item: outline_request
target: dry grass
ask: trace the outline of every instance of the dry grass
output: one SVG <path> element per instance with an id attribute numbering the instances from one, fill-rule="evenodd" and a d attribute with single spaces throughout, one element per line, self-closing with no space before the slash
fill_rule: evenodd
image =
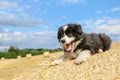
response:
<path id="1" fill-rule="evenodd" d="M 58 56 L 60 56 L 63 52 L 56 53 L 50 54 L 50 56 L 49 57 L 39 56 L 35 56 L 30 59 L 22 58 L 19 59 L 3 60 L 0 61 L 0 80 L 120 80 L 120 42 L 116 42 L 114 43 L 113 43 L 110 50 L 103 53 L 100 53 L 93 56 L 83 63 L 79 65 L 75 65 L 74 62 L 74 60 L 63 62 L 62 64 L 55 66 L 50 66 L 51 61 Z"/>

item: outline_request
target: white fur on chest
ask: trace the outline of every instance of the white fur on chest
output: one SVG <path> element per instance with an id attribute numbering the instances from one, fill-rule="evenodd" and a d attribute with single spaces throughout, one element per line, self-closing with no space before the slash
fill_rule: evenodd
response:
<path id="1" fill-rule="evenodd" d="M 70 54 L 70 60 L 71 58 L 75 58 L 79 55 L 74 52 L 73 52 L 68 54 Z"/>
<path id="2" fill-rule="evenodd" d="M 69 55 L 69 59 L 73 59 L 77 58 L 78 54 L 82 51 L 80 50 L 75 51 L 77 52 L 65 53 Z"/>

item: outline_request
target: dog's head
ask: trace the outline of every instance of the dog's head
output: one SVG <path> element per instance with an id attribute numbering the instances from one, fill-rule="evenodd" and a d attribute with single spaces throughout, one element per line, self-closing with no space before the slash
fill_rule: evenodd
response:
<path id="1" fill-rule="evenodd" d="M 81 41 L 82 39 L 81 38 L 82 30 L 81 25 L 77 24 L 68 24 L 61 26 L 58 31 L 58 39 L 61 45 L 64 49 L 65 51 L 69 52 L 73 52 L 74 50 Z"/>

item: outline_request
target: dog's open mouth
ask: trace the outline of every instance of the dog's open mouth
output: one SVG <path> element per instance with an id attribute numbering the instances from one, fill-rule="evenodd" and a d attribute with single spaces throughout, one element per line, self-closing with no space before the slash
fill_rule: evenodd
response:
<path id="1" fill-rule="evenodd" d="M 66 49 L 67 52 L 71 52 L 72 51 L 74 46 L 74 42 L 72 42 L 68 44 L 66 44 L 65 43 Z"/>

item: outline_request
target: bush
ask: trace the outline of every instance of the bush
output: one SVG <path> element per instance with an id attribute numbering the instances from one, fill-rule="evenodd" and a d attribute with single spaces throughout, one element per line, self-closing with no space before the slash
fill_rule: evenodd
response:
<path id="1" fill-rule="evenodd" d="M 27 53 L 28 55 L 30 52 L 30 50 L 26 49 L 24 49 L 19 51 L 19 55 L 22 55 L 20 56 L 25 57 Z"/>
<path id="2" fill-rule="evenodd" d="M 37 50 L 31 50 L 30 53 L 34 56 L 35 55 L 39 55 L 41 53 Z"/>
<path id="3" fill-rule="evenodd" d="M 19 55 L 23 57 L 26 57 L 27 54 L 32 54 L 33 56 L 36 55 L 40 55 L 44 53 L 45 52 L 49 51 L 50 53 L 62 51 L 62 49 L 61 48 L 53 49 L 54 50 L 50 49 L 23 49 L 19 50 L 17 47 L 11 46 L 8 50 L 8 52 L 0 52 L 0 58 L 4 57 L 9 59 L 13 58 L 17 58 L 18 55 L 19 57 Z"/>
<path id="4" fill-rule="evenodd" d="M 1 53 L 0 54 L 0 58 L 4 57 L 8 59 L 15 58 L 17 58 L 17 56 L 15 52 L 3 52 Z"/>
<path id="5" fill-rule="evenodd" d="M 59 52 L 59 51 L 63 51 L 64 50 L 60 48 L 56 48 L 58 49 L 50 50 L 50 53 Z"/>

